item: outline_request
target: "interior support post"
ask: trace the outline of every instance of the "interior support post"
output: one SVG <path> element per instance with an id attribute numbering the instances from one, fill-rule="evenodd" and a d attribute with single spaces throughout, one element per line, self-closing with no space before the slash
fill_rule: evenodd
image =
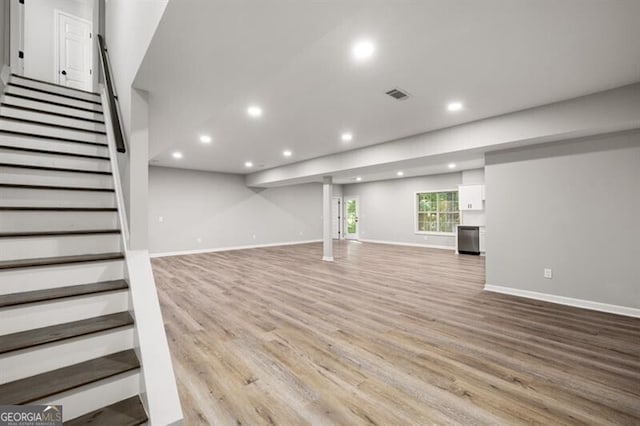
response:
<path id="1" fill-rule="evenodd" d="M 331 224 L 331 217 L 332 185 L 332 177 L 323 177 L 323 217 L 323 261 L 333 261 L 333 244 Z"/>

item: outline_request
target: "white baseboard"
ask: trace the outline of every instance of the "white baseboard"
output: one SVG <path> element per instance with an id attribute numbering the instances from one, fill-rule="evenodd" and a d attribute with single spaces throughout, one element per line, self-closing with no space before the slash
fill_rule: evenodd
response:
<path id="1" fill-rule="evenodd" d="M 359 239 L 360 242 L 372 243 L 377 244 L 383 244 L 403 246 L 417 247 L 438 249 L 455 251 L 455 246 L 433 245 L 425 244 L 409 243 L 389 241 L 363 239 Z"/>
<path id="2" fill-rule="evenodd" d="M 586 300 L 537 292 L 487 284 L 485 284 L 484 289 L 486 291 L 522 297 L 532 299 L 581 308 L 610 313 L 631 317 L 640 318 L 640 309 L 636 308 L 621 306 Z"/>
<path id="3" fill-rule="evenodd" d="M 317 239 L 319 240 L 311 240 L 287 242 L 274 243 L 254 245 L 212 248 L 167 252 L 153 253 L 149 255 L 152 258 L 175 256 L 205 253 L 227 251 L 241 250 L 258 248 L 262 248 L 282 246 L 297 245 L 321 242 L 323 240 Z"/>

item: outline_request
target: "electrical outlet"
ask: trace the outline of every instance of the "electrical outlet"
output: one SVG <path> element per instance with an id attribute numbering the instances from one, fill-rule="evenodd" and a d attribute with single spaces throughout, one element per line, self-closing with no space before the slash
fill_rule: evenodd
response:
<path id="1" fill-rule="evenodd" d="M 158 221 L 162 223 L 164 220 L 163 216 L 159 216 L 158 219 Z"/>
<path id="2" fill-rule="evenodd" d="M 552 269 L 548 268 L 545 268 L 544 271 L 544 278 L 548 279 L 552 279 L 553 278 Z"/>
<path id="3" fill-rule="evenodd" d="M 197 238 L 197 243 L 202 243 L 202 238 Z"/>
<path id="4" fill-rule="evenodd" d="M 423 238 L 425 241 L 428 240 L 428 236 L 426 235 L 424 236 L 423 237 Z"/>
<path id="5" fill-rule="evenodd" d="M 253 240 L 256 240 L 256 236 L 254 233 L 252 236 Z"/>

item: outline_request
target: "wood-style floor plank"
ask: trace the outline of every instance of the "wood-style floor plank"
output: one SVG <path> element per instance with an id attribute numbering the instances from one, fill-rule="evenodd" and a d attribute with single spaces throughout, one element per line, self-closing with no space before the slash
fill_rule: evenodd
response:
<path id="1" fill-rule="evenodd" d="M 349 424 L 640 424 L 640 320 L 498 294 L 484 292 L 484 258 L 455 255 L 450 251 L 341 241 L 334 246 L 335 263 L 323 262 L 320 243 L 152 259 L 182 402 L 186 424 L 308 424 L 312 425 Z"/>

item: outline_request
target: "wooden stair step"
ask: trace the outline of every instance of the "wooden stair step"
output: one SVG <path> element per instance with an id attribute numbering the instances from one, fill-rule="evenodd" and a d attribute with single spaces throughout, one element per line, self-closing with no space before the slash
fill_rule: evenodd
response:
<path id="1" fill-rule="evenodd" d="M 4 107 L 24 111 L 33 112 L 41 114 L 51 115 L 66 118 L 99 124 L 105 124 L 103 120 L 99 120 L 83 117 L 78 117 L 73 115 L 56 112 L 48 111 L 35 108 L 18 105 L 16 105 L 9 103 L 3 102 L 0 103 L 0 107 Z"/>
<path id="2" fill-rule="evenodd" d="M 74 173 L 89 174 L 112 175 L 112 171 L 99 171 L 79 169 L 59 167 L 45 166 L 11 163 L 0 163 L 0 167 L 16 168 L 25 169 L 36 170 L 53 171 Z"/>
<path id="3" fill-rule="evenodd" d="M 19 79 L 32 81 L 40 83 L 49 85 L 55 87 L 60 87 L 69 90 L 75 91 L 81 93 L 94 95 L 101 96 L 100 93 L 74 88 L 69 87 L 50 82 L 30 77 L 28 77 L 11 73 L 11 77 Z"/>
<path id="4" fill-rule="evenodd" d="M 9 81 L 8 86 L 11 86 L 30 91 L 52 95 L 64 98 L 71 99 L 75 101 L 80 101 L 98 105 L 102 106 L 101 102 L 78 97 L 47 90 L 39 88 L 36 88 Z"/>
<path id="5" fill-rule="evenodd" d="M 94 283 L 77 285 L 24 292 L 0 295 L 0 308 L 4 307 L 44 301 L 54 300 L 64 298 L 122 290 L 128 288 L 128 283 L 124 280 L 113 280 Z"/>
<path id="6" fill-rule="evenodd" d="M 25 404 L 82 386 L 137 369 L 140 365 L 134 350 L 127 350 L 58 369 L 26 378 L 0 385 L 0 401 L 7 405 L 16 405 Z"/>
<path id="7" fill-rule="evenodd" d="M 109 145 L 105 142 L 85 141 L 84 140 L 72 139 L 62 137 L 31 133 L 11 130 L 6 130 L 2 129 L 4 130 L 0 130 L 0 135 L 5 135 L 21 137 L 28 138 L 43 139 L 50 140 L 83 144 L 99 146 L 103 147 L 107 147 Z"/>
<path id="8" fill-rule="evenodd" d="M 26 152 L 42 154 L 49 154 L 54 155 L 76 157 L 93 159 L 106 161 L 110 161 L 110 158 L 107 156 L 100 156 L 96 155 L 75 153 L 62 151 L 56 151 L 41 149 L 22 147 L 13 146 L 7 145 L 0 145 L 0 149 L 4 149 L 6 150 Z"/>
<path id="9" fill-rule="evenodd" d="M 106 131 L 88 129 L 80 127 L 53 123 L 23 118 L 11 117 L 13 116 L 0 115 L 0 119 L 10 121 L 37 125 L 46 127 L 50 127 L 81 132 L 91 133 L 96 134 L 106 135 Z"/>
<path id="10" fill-rule="evenodd" d="M 36 97 L 28 96 L 20 94 L 11 93 L 7 93 L 6 96 L 10 96 L 14 98 L 18 98 L 26 100 L 57 106 L 88 112 L 105 115 L 102 111 L 82 107 L 65 103 L 52 101 L 43 99 Z"/>
<path id="11" fill-rule="evenodd" d="M 132 325 L 134 321 L 128 311 L 106 315 L 97 317 L 40 328 L 0 336 L 0 354 L 64 340 L 72 338 Z"/>
<path id="12" fill-rule="evenodd" d="M 0 270 L 22 268 L 48 266 L 89 262 L 106 261 L 124 259 L 124 255 L 121 253 L 101 253 L 99 254 L 89 254 L 69 256 L 49 257 L 29 259 L 23 259 L 0 261 Z"/>
<path id="13" fill-rule="evenodd" d="M 149 420 L 139 396 L 134 396 L 129 398 L 99 409 L 63 423 L 66 426 L 99 425 L 136 426 L 143 424 Z"/>
<path id="14" fill-rule="evenodd" d="M 82 211 L 91 212 L 104 212 L 117 211 L 117 208 L 107 207 L 53 207 L 41 206 L 43 207 L 35 206 L 0 206 L 0 211 L 57 211 L 78 212 Z"/>
<path id="15" fill-rule="evenodd" d="M 10 232 L 0 233 L 0 238 L 18 238 L 41 237 L 73 236 L 84 235 L 111 234 L 121 234 L 121 229 L 97 229 L 93 230 L 87 229 L 89 230 L 80 230 L 58 231 L 23 232 Z"/>
<path id="16" fill-rule="evenodd" d="M 52 190 L 84 191 L 103 192 L 115 192 L 115 189 L 111 188 L 95 187 L 88 187 L 66 186 L 47 185 L 33 184 L 22 184 L 4 183 L 0 183 L 0 187 L 9 188 L 35 189 Z"/>

